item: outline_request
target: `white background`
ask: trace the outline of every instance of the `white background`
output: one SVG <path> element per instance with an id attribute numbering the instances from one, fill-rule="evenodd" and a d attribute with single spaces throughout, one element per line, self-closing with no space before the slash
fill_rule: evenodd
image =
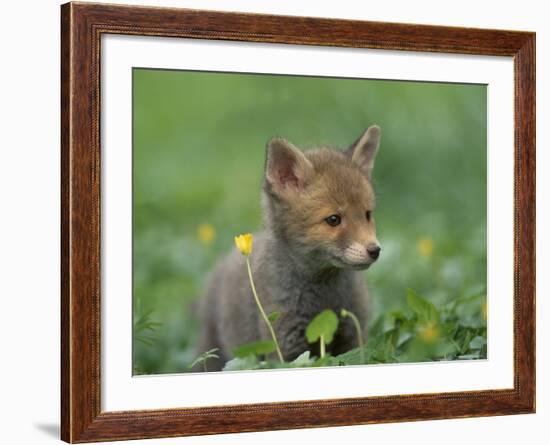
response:
<path id="1" fill-rule="evenodd" d="M 513 290 L 513 257 L 509 254 L 513 241 L 513 100 L 513 63 L 511 58 L 399 52 L 265 44 L 221 42 L 111 35 L 107 35 L 102 42 L 102 210 L 102 366 L 101 371 L 102 409 L 109 411 L 301 400 L 507 388 L 513 387 Z M 131 330 L 119 326 L 131 326 L 132 278 L 131 226 L 132 88 L 132 66 L 188 69 L 325 75 L 392 79 L 439 80 L 488 84 L 488 198 L 488 260 L 487 279 L 489 312 L 488 317 L 488 360 L 360 367 L 336 367 L 314 370 L 292 370 L 184 375 L 131 377 Z M 331 385 L 311 385 L 312 378 L 319 382 L 330 381 Z"/>
<path id="2" fill-rule="evenodd" d="M 2 425 L 0 441 L 11 444 L 26 443 L 39 444 L 55 441 L 58 435 L 59 389 L 59 76 L 59 1 L 29 0 L 25 2 L 9 2 L 3 6 L 1 31 L 2 67 L 0 71 L 0 108 L 2 112 L 0 178 L 1 207 L 0 254 L 0 296 L 3 302 L 0 322 L 2 345 L 0 366 Z M 548 225 L 549 201 L 542 192 L 550 187 L 549 175 L 540 174 L 538 180 L 538 330 L 538 367 L 537 414 L 494 418 L 454 420 L 204 437 L 196 438 L 153 440 L 142 443 L 242 444 L 296 442 L 332 443 L 336 442 L 359 443 L 367 442 L 441 444 L 477 443 L 488 440 L 505 444 L 528 440 L 531 444 L 547 443 L 547 425 L 550 420 L 550 361 L 547 355 L 550 326 L 542 320 L 543 314 L 550 314 L 548 273 L 543 277 L 544 265 L 548 263 L 549 237 L 542 228 Z M 389 1 L 372 4 L 350 0 L 305 2 L 296 0 L 232 1 L 197 0 L 175 1 L 133 0 L 134 4 L 164 5 L 227 10 L 483 27 L 533 30 L 537 32 L 537 104 L 537 139 L 539 147 L 549 147 L 549 129 L 542 124 L 549 119 L 549 85 L 541 80 L 549 78 L 550 32 L 547 25 L 550 18 L 544 9 L 545 2 L 485 2 L 463 0 L 460 4 L 422 1 Z M 550 161 L 548 150 L 539 149 L 538 157 L 539 170 Z"/>

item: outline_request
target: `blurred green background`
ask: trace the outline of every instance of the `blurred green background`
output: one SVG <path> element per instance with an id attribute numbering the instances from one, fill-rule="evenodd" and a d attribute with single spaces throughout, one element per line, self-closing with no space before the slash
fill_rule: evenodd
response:
<path id="1" fill-rule="evenodd" d="M 377 196 L 376 225 L 383 252 L 378 262 L 367 273 L 372 298 L 371 325 L 380 330 L 383 318 L 394 311 L 407 311 L 407 289 L 412 289 L 440 308 L 473 294 L 475 304 L 459 315 L 462 324 L 484 325 L 486 274 L 486 86 L 476 85 L 219 73 L 133 69 L 133 160 L 134 374 L 185 372 L 195 357 L 192 347 L 196 338 L 197 324 L 189 310 L 190 303 L 199 298 L 215 260 L 232 247 L 234 234 L 256 231 L 261 225 L 260 195 L 266 140 L 281 135 L 303 149 L 320 143 L 342 147 L 349 145 L 372 123 L 382 127 L 382 139 L 373 176 Z"/>

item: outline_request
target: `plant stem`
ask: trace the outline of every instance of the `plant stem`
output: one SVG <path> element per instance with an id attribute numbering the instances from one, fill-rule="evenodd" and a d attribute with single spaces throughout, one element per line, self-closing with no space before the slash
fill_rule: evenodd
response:
<path id="1" fill-rule="evenodd" d="M 278 357 L 281 363 L 284 363 L 284 361 L 275 333 L 271 324 L 262 306 L 256 291 L 252 275 L 249 258 L 247 255 L 246 261 L 250 283 L 255 300 L 262 316 L 264 320 L 267 325 L 272 337 L 275 344 Z"/>
<path id="2" fill-rule="evenodd" d="M 320 352 L 321 358 L 324 358 L 325 356 L 325 346 L 324 335 L 321 335 L 320 338 Z"/>
<path id="3" fill-rule="evenodd" d="M 344 316 L 348 316 L 351 318 L 356 330 L 358 340 L 358 344 L 360 349 L 360 357 L 361 363 L 365 364 L 364 348 L 361 328 L 360 323 L 356 315 L 349 311 L 344 309 L 342 309 L 341 314 Z"/>

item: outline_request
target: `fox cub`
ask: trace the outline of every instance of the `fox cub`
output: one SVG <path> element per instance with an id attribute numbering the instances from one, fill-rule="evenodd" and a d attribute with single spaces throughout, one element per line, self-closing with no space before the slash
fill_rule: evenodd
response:
<path id="1" fill-rule="evenodd" d="M 366 322 L 368 296 L 365 280 L 360 271 L 368 268 L 379 256 L 381 249 L 376 236 L 374 217 L 375 198 L 371 177 L 380 138 L 380 127 L 371 125 L 347 150 L 318 148 L 302 152 L 284 138 L 274 138 L 268 142 L 262 198 L 263 215 L 265 230 L 255 235 L 250 261 L 255 284 L 266 313 L 277 311 L 282 313 L 273 326 L 285 360 L 292 360 L 307 349 L 318 356 L 319 344 L 309 345 L 305 335 L 306 327 L 317 314 L 326 309 L 331 309 L 338 313 L 344 308 L 356 314 L 364 328 Z M 199 303 L 200 332 L 197 353 L 218 347 L 219 361 L 209 361 L 209 370 L 219 370 L 225 362 L 233 357 L 232 350 L 243 344 L 271 337 L 254 301 L 243 255 L 234 250 L 216 266 L 206 293 Z M 356 334 L 350 321 L 346 318 L 342 320 L 332 343 L 327 346 L 327 351 L 335 355 L 357 346 Z"/>

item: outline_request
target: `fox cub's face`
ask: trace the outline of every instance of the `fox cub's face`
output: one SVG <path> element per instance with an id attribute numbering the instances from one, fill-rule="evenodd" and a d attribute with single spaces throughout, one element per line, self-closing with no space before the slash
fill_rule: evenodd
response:
<path id="1" fill-rule="evenodd" d="M 371 181 L 371 175 L 380 138 L 380 128 L 373 125 L 346 151 L 321 148 L 302 152 L 285 139 L 272 139 L 268 144 L 263 199 L 266 224 L 279 236 L 286 240 L 291 248 L 305 259 L 316 262 L 321 266 L 358 269 L 366 269 L 378 258 L 381 249 L 376 234 L 374 217 L 375 197 Z"/>

